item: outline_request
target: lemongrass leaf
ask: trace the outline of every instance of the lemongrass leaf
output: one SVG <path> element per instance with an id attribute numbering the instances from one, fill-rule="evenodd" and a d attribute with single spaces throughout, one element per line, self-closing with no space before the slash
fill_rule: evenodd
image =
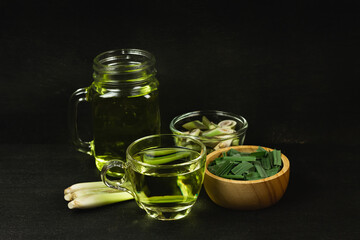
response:
<path id="1" fill-rule="evenodd" d="M 226 175 L 221 175 L 221 177 L 229 179 L 242 180 L 246 179 L 245 178 L 244 175 L 239 175 L 225 174 Z"/>
<path id="2" fill-rule="evenodd" d="M 231 171 L 232 167 L 236 164 L 230 161 L 224 160 L 224 164 L 220 165 L 221 166 L 217 169 L 215 174 L 218 176 L 225 175 L 223 174 L 227 174 Z"/>
<path id="3" fill-rule="evenodd" d="M 232 148 L 228 151 L 227 152 L 227 156 L 241 156 L 241 153 L 238 151 Z"/>
<path id="4" fill-rule="evenodd" d="M 146 163 L 156 165 L 164 164 L 172 162 L 178 160 L 188 157 L 191 153 L 187 151 L 182 151 L 184 152 L 177 152 L 175 153 L 162 156 L 158 156 L 154 157 L 153 155 L 149 155 L 145 154 L 143 160 Z"/>
<path id="5" fill-rule="evenodd" d="M 257 171 L 262 178 L 266 178 L 267 176 L 267 174 L 263 167 L 262 167 L 260 162 L 259 161 L 255 161 L 254 164 L 255 167 Z"/>
<path id="6" fill-rule="evenodd" d="M 268 176 L 272 176 L 278 173 L 280 169 L 281 168 L 277 166 L 270 169 L 266 170 L 265 170 Z"/>
<path id="7" fill-rule="evenodd" d="M 274 161 L 274 165 L 277 166 L 281 166 L 282 162 L 281 157 L 281 151 L 279 150 L 274 149 L 272 152 L 273 152 Z"/>
<path id="8" fill-rule="evenodd" d="M 258 172 L 251 172 L 245 175 L 246 180 L 257 180 L 262 179 L 262 178 Z"/>
<path id="9" fill-rule="evenodd" d="M 267 170 L 271 169 L 271 165 L 270 160 L 268 157 L 264 157 L 260 159 L 261 163 L 261 164 L 264 169 Z"/>
<path id="10" fill-rule="evenodd" d="M 244 173 L 250 169 L 254 167 L 253 164 L 252 164 L 248 162 L 244 162 L 240 163 L 231 170 L 231 172 L 235 175 L 240 175 Z"/>
<path id="11" fill-rule="evenodd" d="M 225 160 L 229 160 L 237 162 L 244 161 L 256 161 L 256 157 L 254 156 L 226 156 L 222 158 Z"/>

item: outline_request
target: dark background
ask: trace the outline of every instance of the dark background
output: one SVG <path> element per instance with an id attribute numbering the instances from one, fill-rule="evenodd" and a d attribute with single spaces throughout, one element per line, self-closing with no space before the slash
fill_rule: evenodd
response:
<path id="1" fill-rule="evenodd" d="M 298 143 L 333 144 L 360 144 L 360 139 L 354 136 L 359 134 L 359 110 L 355 104 L 357 89 L 356 82 L 359 76 L 359 9 L 355 2 L 329 3 L 310 1 L 280 2 L 276 1 L 244 3 L 235 4 L 231 1 L 200 3 L 193 1 L 150 1 L 143 3 L 136 1 L 122 1 L 118 3 L 91 1 L 77 1 L 73 4 L 66 1 L 52 1 L 22 4 L 16 1 L 2 1 L 0 6 L 2 15 L 0 48 L 1 58 L 1 133 L 0 143 L 61 143 L 67 141 L 67 100 L 75 89 L 89 86 L 92 81 L 92 59 L 101 52 L 119 48 L 140 48 L 152 52 L 157 59 L 158 76 L 161 86 L 161 106 L 164 130 L 168 130 L 168 123 L 176 115 L 194 110 L 213 109 L 230 111 L 244 116 L 249 122 L 248 141 L 255 144 Z"/>
<path id="2" fill-rule="evenodd" d="M 148 220 L 138 222 L 137 217 L 142 214 L 135 205 L 110 206 L 99 210 L 71 213 L 62 199 L 62 190 L 74 182 L 97 180 L 92 160 L 83 162 L 86 156 L 76 152 L 68 143 L 67 118 L 68 98 L 76 89 L 89 86 L 92 81 L 92 59 L 101 52 L 119 48 L 140 48 L 152 52 L 157 60 L 163 132 L 167 132 L 170 120 L 175 116 L 189 111 L 211 109 L 228 111 L 244 116 L 250 123 L 245 143 L 280 148 L 287 154 L 292 165 L 292 174 L 286 199 L 273 210 L 251 213 L 240 213 L 241 220 L 246 219 L 252 224 L 245 225 L 248 232 L 231 233 L 230 228 L 220 226 L 225 235 L 210 233 L 208 237 L 231 238 L 242 235 L 254 239 L 263 239 L 260 234 L 268 234 L 272 228 L 275 233 L 267 238 L 298 239 L 356 239 L 359 235 L 358 226 L 359 200 L 358 153 L 360 138 L 358 92 L 360 43 L 359 8 L 357 1 L 248 1 L 116 1 L 27 1 L 0 1 L 0 101 L 1 105 L 0 118 L 2 213 L 0 239 L 33 239 L 37 237 L 70 238 L 74 235 L 81 238 L 99 238 L 100 230 L 94 226 L 125 220 L 121 217 L 110 219 L 114 211 L 130 211 L 132 222 L 124 228 L 118 227 L 108 228 L 105 236 L 110 237 L 126 231 L 129 237 L 140 229 L 146 237 L 165 238 L 166 234 L 175 234 L 179 238 L 185 236 L 176 231 L 189 232 L 217 227 L 210 220 L 222 219 L 229 224 L 239 219 L 231 212 L 215 206 L 204 193 L 198 208 L 190 219 L 194 225 L 186 221 L 176 225 L 154 223 Z M 257 231 L 253 224 L 264 218 L 273 218 L 287 229 L 272 225 Z M 49 201 L 41 208 L 37 200 L 44 198 Z M 36 195 L 34 200 L 23 192 Z M 303 224 L 311 222 L 307 228 L 301 228 Z M 87 216 L 102 221 L 87 220 Z M 24 187 L 30 183 L 32 191 Z M 65 224 L 60 219 L 70 221 Z"/>

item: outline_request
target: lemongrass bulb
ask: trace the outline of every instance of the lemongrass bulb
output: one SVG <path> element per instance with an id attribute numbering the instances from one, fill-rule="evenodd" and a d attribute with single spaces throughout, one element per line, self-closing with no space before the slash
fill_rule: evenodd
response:
<path id="1" fill-rule="evenodd" d="M 68 203 L 68 208 L 71 209 L 77 208 L 82 209 L 93 208 L 102 206 L 115 203 L 133 199 L 132 195 L 126 192 L 118 192 L 114 193 L 102 193 L 90 195 L 88 195 L 81 197 L 77 198 L 74 200 Z"/>

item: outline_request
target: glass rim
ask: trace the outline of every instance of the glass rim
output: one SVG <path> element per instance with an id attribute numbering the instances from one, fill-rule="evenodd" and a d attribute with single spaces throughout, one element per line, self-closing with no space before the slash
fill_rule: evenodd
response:
<path id="1" fill-rule="evenodd" d="M 148 68 L 155 65 L 156 60 L 153 54 L 145 50 L 129 48 L 125 48 L 123 49 L 118 49 L 106 51 L 99 54 L 93 59 L 93 67 L 95 71 L 103 72 L 101 71 L 110 72 L 116 72 L 120 70 L 126 70 L 126 72 L 132 73 L 138 71 L 143 71 Z M 138 64 L 112 64 L 114 65 L 105 64 L 105 62 L 123 59 L 119 57 L 127 55 L 143 57 L 145 59 Z M 127 57 L 126 60 L 131 60 L 131 58 Z"/>
<path id="2" fill-rule="evenodd" d="M 127 147 L 126 152 L 126 161 L 130 160 L 131 163 L 134 163 L 142 166 L 154 168 L 166 169 L 170 168 L 187 166 L 195 163 L 201 161 L 202 158 L 206 158 L 206 146 L 199 140 L 191 136 L 186 135 L 166 134 L 153 134 L 155 135 L 151 135 L 140 138 L 134 141 Z M 151 164 L 143 162 L 137 161 L 139 160 L 134 159 L 130 153 L 130 149 L 138 143 L 147 139 L 154 138 L 160 138 L 162 137 L 173 137 L 186 139 L 190 139 L 200 146 L 201 150 L 200 155 L 196 158 L 186 162 L 176 164 L 162 165 Z"/>
<path id="3" fill-rule="evenodd" d="M 173 118 L 170 123 L 170 130 L 174 133 L 180 135 L 186 135 L 186 133 L 176 128 L 175 125 L 178 121 L 185 119 L 189 117 L 192 117 L 204 115 L 210 115 L 215 114 L 221 116 L 227 116 L 232 118 L 233 119 L 237 119 L 238 121 L 243 123 L 243 126 L 235 132 L 234 133 L 226 134 L 230 137 L 222 139 L 223 140 L 231 139 L 235 137 L 237 137 L 243 134 L 248 128 L 248 123 L 246 119 L 242 116 L 229 112 L 217 110 L 197 110 L 199 111 L 194 111 L 182 114 L 179 115 Z M 216 139 L 215 137 L 211 137 L 193 136 L 194 138 L 207 140 Z"/>

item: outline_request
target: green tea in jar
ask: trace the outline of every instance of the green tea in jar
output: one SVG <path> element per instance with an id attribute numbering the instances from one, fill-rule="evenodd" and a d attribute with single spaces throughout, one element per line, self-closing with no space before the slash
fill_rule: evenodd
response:
<path id="1" fill-rule="evenodd" d="M 125 160 L 125 152 L 128 145 L 135 140 L 141 137 L 159 133 L 160 129 L 160 117 L 158 99 L 158 81 L 156 78 L 155 59 L 151 54 L 143 50 L 131 49 L 122 49 L 103 53 L 97 56 L 94 60 L 94 72 L 93 76 L 94 80 L 90 87 L 77 90 L 71 97 L 70 111 L 70 123 L 73 142 L 79 151 L 85 152 L 94 156 L 97 169 L 101 170 L 105 162 L 115 159 L 120 159 Z M 76 124 L 77 104 L 81 101 L 87 101 L 91 103 L 92 115 L 92 126 L 93 140 L 90 142 L 84 142 L 79 137 Z"/>

